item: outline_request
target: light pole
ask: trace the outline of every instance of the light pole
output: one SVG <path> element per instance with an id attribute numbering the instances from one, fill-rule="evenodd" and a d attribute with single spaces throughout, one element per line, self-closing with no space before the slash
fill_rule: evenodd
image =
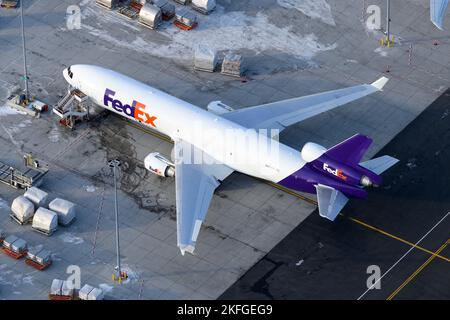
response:
<path id="1" fill-rule="evenodd" d="M 20 13 L 21 19 L 21 29 L 22 37 L 23 53 L 24 73 L 25 91 L 25 95 L 26 103 L 28 103 L 29 97 L 28 84 L 27 65 L 26 56 L 25 37 L 24 25 L 23 10 L 23 0 L 20 0 L 20 5 L 21 15 Z"/>
<path id="2" fill-rule="evenodd" d="M 387 0 L 387 18 L 386 16 L 387 22 L 386 30 L 388 45 L 390 44 L 390 0 Z"/>
<path id="3" fill-rule="evenodd" d="M 117 184 L 116 173 L 117 169 L 121 164 L 119 160 L 115 159 L 109 161 L 108 164 L 113 170 L 114 179 L 115 199 L 115 210 L 116 232 L 116 240 L 117 262 L 117 272 L 119 281 L 120 281 L 122 277 L 120 261 L 120 252 L 119 231 L 119 222 L 118 211 L 117 190 Z"/>

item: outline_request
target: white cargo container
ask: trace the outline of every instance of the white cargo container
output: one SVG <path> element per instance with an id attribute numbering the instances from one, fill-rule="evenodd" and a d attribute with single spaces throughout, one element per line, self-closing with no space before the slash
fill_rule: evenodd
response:
<path id="1" fill-rule="evenodd" d="M 194 69 L 197 70 L 210 72 L 214 72 L 216 68 L 218 60 L 217 56 L 217 52 L 213 49 L 203 45 L 198 45 L 196 48 L 194 58 Z"/>
<path id="2" fill-rule="evenodd" d="M 54 279 L 52 282 L 50 293 L 53 295 L 61 295 L 62 289 L 61 291 L 64 281 L 59 279 Z"/>
<path id="3" fill-rule="evenodd" d="M 32 248 L 28 250 L 27 254 L 27 258 L 31 260 L 36 262 L 41 265 L 45 265 L 51 261 L 51 252 L 45 249 L 38 249 Z"/>
<path id="4" fill-rule="evenodd" d="M 15 252 L 16 253 L 22 253 L 26 251 L 27 249 L 27 242 L 24 240 L 19 238 L 11 244 L 11 251 Z"/>
<path id="5" fill-rule="evenodd" d="M 176 10 L 175 18 L 176 22 L 178 22 L 186 26 L 190 29 L 194 28 L 197 24 L 197 16 L 193 13 L 184 8 L 177 11 Z"/>
<path id="6" fill-rule="evenodd" d="M 82 300 L 88 300 L 88 296 L 90 292 L 95 288 L 89 285 L 90 284 L 85 284 L 79 291 L 79 298 Z"/>
<path id="7" fill-rule="evenodd" d="M 12 244 L 19 239 L 19 238 L 13 235 L 11 235 L 4 239 L 3 243 L 3 247 L 8 249 L 11 250 L 12 250 Z"/>
<path id="8" fill-rule="evenodd" d="M 44 249 L 40 251 L 36 254 L 35 259 L 36 262 L 42 265 L 49 263 L 51 260 L 51 252 L 48 250 Z"/>
<path id="9" fill-rule="evenodd" d="M 103 290 L 102 290 L 98 288 L 94 288 L 88 295 L 88 300 L 103 300 L 104 298 L 104 294 Z"/>
<path id="10" fill-rule="evenodd" d="M 39 208 L 36 212 L 33 218 L 32 228 L 48 235 L 52 234 L 57 228 L 58 221 L 58 217 L 56 213 L 50 210 L 43 208 Z"/>
<path id="11" fill-rule="evenodd" d="M 35 212 L 35 208 L 33 203 L 30 200 L 23 196 L 20 196 L 13 200 L 11 207 L 12 213 L 13 218 L 18 222 L 22 224 L 26 223 L 31 220 Z"/>
<path id="12" fill-rule="evenodd" d="M 216 5 L 216 1 L 214 0 L 192 0 L 192 2 L 191 4 L 193 9 L 200 12 L 204 14 L 208 14 L 215 9 Z"/>
<path id="13" fill-rule="evenodd" d="M 142 8 L 139 13 L 139 20 L 138 18 L 139 23 L 151 29 L 156 29 L 162 21 L 162 13 L 160 8 L 154 5 L 149 4 L 145 4 Z"/>
<path id="14" fill-rule="evenodd" d="M 35 206 L 37 208 L 45 205 L 47 201 L 48 195 L 48 193 L 36 187 L 31 187 L 25 192 L 24 197 L 25 197 L 31 201 Z"/>
<path id="15" fill-rule="evenodd" d="M 96 0 L 96 4 L 100 6 L 110 10 L 115 8 L 118 5 L 119 1 L 120 0 Z"/>
<path id="16" fill-rule="evenodd" d="M 62 286 L 61 289 L 61 295 L 66 296 L 73 296 L 74 288 L 72 283 L 68 281 L 64 281 Z"/>
<path id="17" fill-rule="evenodd" d="M 49 203 L 49 208 L 50 210 L 55 212 L 58 216 L 58 223 L 61 225 L 66 226 L 70 224 L 75 218 L 76 217 L 75 204 L 69 201 L 63 199 L 57 198 L 55 199 Z"/>
<path id="18" fill-rule="evenodd" d="M 222 65 L 222 69 L 221 73 L 224 74 L 237 77 L 241 77 L 243 75 L 244 69 L 243 62 L 243 58 L 241 55 L 237 54 L 229 53 L 224 58 Z"/>

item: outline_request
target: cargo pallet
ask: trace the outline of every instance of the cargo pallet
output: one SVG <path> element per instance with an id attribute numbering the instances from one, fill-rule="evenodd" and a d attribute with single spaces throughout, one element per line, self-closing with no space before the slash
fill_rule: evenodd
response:
<path id="1" fill-rule="evenodd" d="M 138 22 L 138 23 L 145 27 L 149 28 L 149 29 L 153 30 L 158 29 L 156 28 L 160 25 L 152 26 L 146 23 L 139 21 Z"/>
<path id="2" fill-rule="evenodd" d="M 27 252 L 28 251 L 22 251 L 24 252 L 17 253 L 7 248 L 3 247 L 2 250 L 5 254 L 17 260 L 18 260 L 26 256 Z"/>
<path id="3" fill-rule="evenodd" d="M 30 266 L 40 271 L 44 270 L 49 267 L 52 263 L 52 261 L 49 262 L 45 264 L 39 264 L 39 263 L 28 258 L 26 258 L 25 263 Z"/>
<path id="4" fill-rule="evenodd" d="M 191 2 L 191 7 L 196 11 L 201 13 L 205 15 L 209 15 L 213 10 L 209 11 L 201 7 L 199 7 L 195 5 L 192 3 Z"/>
<path id="5" fill-rule="evenodd" d="M 29 188 L 33 186 L 37 186 L 43 177 L 48 171 L 48 169 L 40 169 L 27 166 L 27 170 L 25 172 L 21 172 L 18 170 L 4 163 L 0 162 L 0 182 L 4 183 L 11 186 L 15 188 L 20 188 L 25 189 Z"/>
<path id="6" fill-rule="evenodd" d="M 9 214 L 10 218 L 20 225 L 23 225 L 28 224 L 32 222 L 32 217 L 25 221 L 21 221 L 13 214 Z"/>
<path id="7" fill-rule="evenodd" d="M 51 236 L 56 230 L 56 229 L 48 231 L 42 230 L 43 229 L 33 228 L 32 226 L 33 231 L 34 231 L 47 236 Z"/>
<path id="8" fill-rule="evenodd" d="M 179 21 L 174 21 L 174 25 L 183 30 L 188 31 L 194 29 L 198 24 L 197 22 L 195 23 L 191 26 L 189 26 Z"/>
<path id="9" fill-rule="evenodd" d="M 74 300 L 74 296 L 70 296 L 58 295 L 50 294 L 48 295 L 49 299 L 49 300 L 60 301 Z"/>
<path id="10" fill-rule="evenodd" d="M 137 9 L 126 7 L 122 7 L 117 10 L 118 14 L 123 16 L 127 18 L 128 19 L 133 20 L 137 17 L 139 12 L 137 11 L 135 10 Z"/>
<path id="11" fill-rule="evenodd" d="M 239 74 L 230 72 L 225 72 L 221 71 L 221 74 L 237 78 L 241 78 L 241 80 L 247 80 L 243 75 L 243 73 Z"/>
<path id="12" fill-rule="evenodd" d="M 207 72 L 213 73 L 217 70 L 217 66 L 213 69 L 202 68 L 200 67 L 194 66 L 194 68 L 193 66 L 194 70 L 198 71 Z"/>

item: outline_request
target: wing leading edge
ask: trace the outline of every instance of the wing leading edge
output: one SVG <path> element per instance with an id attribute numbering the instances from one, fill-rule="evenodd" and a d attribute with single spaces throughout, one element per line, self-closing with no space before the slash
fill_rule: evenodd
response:
<path id="1" fill-rule="evenodd" d="M 248 128 L 261 129 L 278 129 L 281 131 L 287 127 L 296 123 L 333 109 L 378 91 L 380 92 L 389 79 L 385 77 L 382 77 L 371 84 L 365 84 L 316 94 L 302 97 L 285 100 L 267 104 L 246 108 L 226 113 L 221 116 Z"/>
<path id="2" fill-rule="evenodd" d="M 193 253 L 201 226 L 206 216 L 214 191 L 221 184 L 219 183 L 234 171 L 228 167 L 220 164 L 204 164 L 209 162 L 204 161 L 200 164 L 191 163 L 182 159 L 177 159 L 181 148 L 189 147 L 196 152 L 203 153 L 204 158 L 209 156 L 193 146 L 183 141 L 175 141 L 175 162 L 176 204 L 177 226 L 177 243 L 183 256 L 185 252 Z"/>

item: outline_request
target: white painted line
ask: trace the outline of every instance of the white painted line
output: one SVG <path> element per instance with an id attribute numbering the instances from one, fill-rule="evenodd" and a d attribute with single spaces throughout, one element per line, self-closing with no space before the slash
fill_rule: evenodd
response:
<path id="1" fill-rule="evenodd" d="M 357 300 L 361 300 L 369 291 L 373 289 L 376 284 L 381 281 L 382 278 L 384 277 L 399 263 L 413 250 L 415 249 L 418 244 L 422 241 L 443 221 L 450 215 L 449 211 L 444 217 L 439 220 L 425 235 L 416 242 L 414 246 L 413 246 L 401 257 L 371 286 L 362 294 L 357 298 Z"/>

